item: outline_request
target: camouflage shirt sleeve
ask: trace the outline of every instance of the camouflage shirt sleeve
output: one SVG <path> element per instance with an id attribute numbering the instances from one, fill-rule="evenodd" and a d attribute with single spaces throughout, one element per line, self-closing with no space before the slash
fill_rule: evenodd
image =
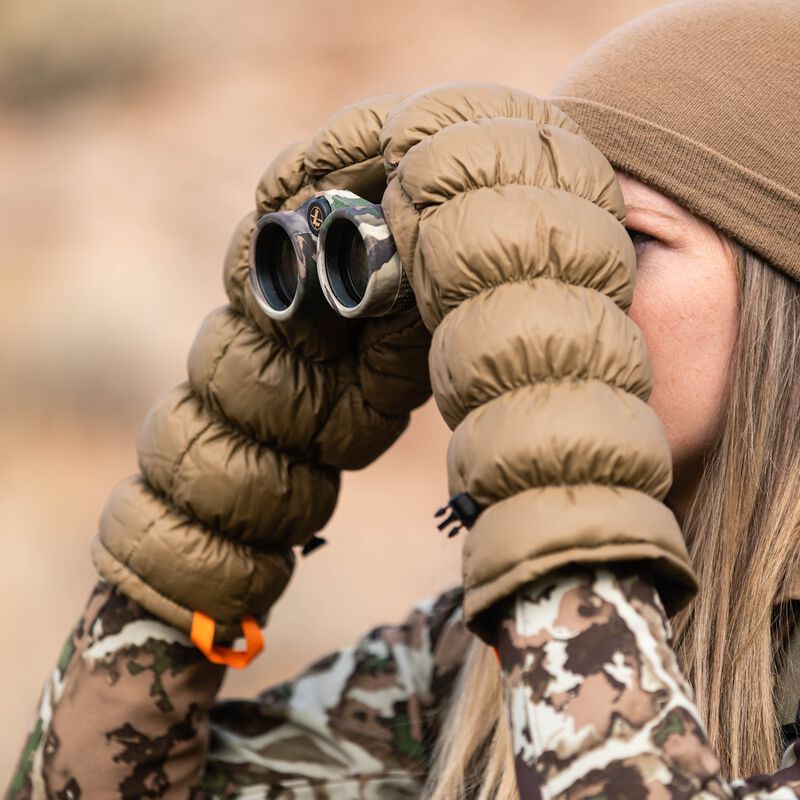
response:
<path id="1" fill-rule="evenodd" d="M 209 736 L 208 712 L 221 683 L 225 669 L 208 662 L 182 632 L 159 621 L 136 603 L 102 581 L 94 589 L 82 617 L 68 639 L 43 691 L 40 705 L 7 794 L 7 800 L 38 798 L 73 800 L 81 798 L 186 798 L 203 771 Z"/>
<path id="2" fill-rule="evenodd" d="M 97 585 L 44 688 L 38 712 L 6 796 L 7 800 L 101 798 L 263 798 L 416 797 L 427 767 L 426 756 L 436 736 L 441 707 L 461 663 L 469 640 L 460 615 L 461 591 L 453 590 L 415 608 L 402 625 L 375 628 L 357 643 L 315 663 L 295 679 L 264 692 L 255 700 L 215 702 L 225 669 L 208 662 L 180 631 L 163 623 L 103 581 Z"/>
<path id="3" fill-rule="evenodd" d="M 211 709 L 211 751 L 197 797 L 244 797 L 327 800 L 335 798 L 418 798 L 429 766 L 428 761 L 452 685 L 463 660 L 471 637 L 464 627 L 461 612 L 461 589 L 452 589 L 435 600 L 419 604 L 401 625 L 376 627 L 351 646 L 318 661 L 294 679 L 263 692 L 256 700 L 220 702 Z"/>
<path id="4" fill-rule="evenodd" d="M 718 759 L 709 744 L 689 687 L 681 673 L 671 645 L 671 631 L 662 604 L 651 582 L 644 576 L 603 568 L 577 568 L 544 577 L 525 586 L 502 612 L 499 622 L 498 650 L 503 670 L 517 777 L 521 800 L 545 797 L 584 800 L 591 798 L 763 798 L 791 800 L 800 794 L 800 741 L 787 747 L 779 772 L 727 783 L 720 776 Z"/>

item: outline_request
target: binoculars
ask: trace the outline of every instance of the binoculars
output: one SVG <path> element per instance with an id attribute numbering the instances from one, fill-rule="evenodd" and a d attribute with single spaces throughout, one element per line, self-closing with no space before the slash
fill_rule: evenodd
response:
<path id="1" fill-rule="evenodd" d="M 415 306 L 414 295 L 404 271 L 381 207 L 346 190 L 329 190 L 316 194 L 296 210 L 267 213 L 259 219 L 250 243 L 249 273 L 255 299 L 266 314 L 276 320 L 334 314 L 348 318 L 377 317 L 409 310 Z"/>

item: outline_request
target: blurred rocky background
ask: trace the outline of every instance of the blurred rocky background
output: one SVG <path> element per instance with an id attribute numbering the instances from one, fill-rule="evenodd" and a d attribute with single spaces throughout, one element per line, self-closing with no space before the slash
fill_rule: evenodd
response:
<path id="1" fill-rule="evenodd" d="M 153 398 L 185 376 L 185 354 L 204 315 L 225 301 L 221 280 L 222 256 L 235 223 L 251 208 L 254 185 L 266 164 L 287 142 L 308 136 L 342 105 L 365 96 L 459 79 L 500 81 L 544 95 L 573 57 L 613 26 L 658 3 L 651 0 L 493 0 L 409 0 L 399 5 L 372 0 L 281 2 L 58 0 L 0 0 L 0 552 L 0 709 L 4 722 L 0 746 L 0 785 L 4 785 L 21 745 L 42 684 L 94 581 L 87 548 L 106 494 L 118 480 L 135 470 L 134 436 Z M 416 599 L 434 594 L 458 581 L 460 540 L 448 540 L 436 531 L 431 513 L 447 497 L 444 463 L 448 432 L 430 403 L 415 414 L 406 436 L 369 470 L 345 475 L 339 507 L 325 535 L 331 543 L 302 563 L 266 632 L 266 653 L 249 670 L 229 676 L 224 694 L 251 694 L 377 623 L 398 620 Z"/>

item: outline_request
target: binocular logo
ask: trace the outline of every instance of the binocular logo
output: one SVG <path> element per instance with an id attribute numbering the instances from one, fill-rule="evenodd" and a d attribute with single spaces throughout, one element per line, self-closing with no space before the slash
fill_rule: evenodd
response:
<path id="1" fill-rule="evenodd" d="M 318 234 L 320 230 L 327 213 L 323 210 L 319 201 L 314 201 L 309 207 L 307 218 L 310 227 L 313 232 Z M 330 210 L 328 209 L 328 214 Z"/>
<path id="2" fill-rule="evenodd" d="M 380 204 L 373 204 L 349 191 L 330 190 L 316 195 L 296 210 L 269 213 L 259 219 L 250 244 L 249 269 L 251 283 L 257 303 L 267 315 L 277 320 L 334 313 L 348 318 L 378 316 L 410 310 L 415 304 L 413 292 L 407 279 Z"/>

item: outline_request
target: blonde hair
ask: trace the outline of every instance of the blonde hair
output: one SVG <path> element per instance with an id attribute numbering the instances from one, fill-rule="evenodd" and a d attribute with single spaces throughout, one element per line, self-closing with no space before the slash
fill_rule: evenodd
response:
<path id="1" fill-rule="evenodd" d="M 731 360 L 726 404 L 716 438 L 706 455 L 699 485 L 682 526 L 701 588 L 693 603 L 673 618 L 674 644 L 685 674 L 694 687 L 698 707 L 726 779 L 773 771 L 778 767 L 779 733 L 775 704 L 775 674 L 781 666 L 792 621 L 786 597 L 800 568 L 800 339 L 800 285 L 737 244 L 731 243 L 739 284 L 739 320 L 737 340 Z M 453 691 L 452 702 L 433 755 L 433 763 L 423 795 L 428 800 L 454 800 L 464 798 L 518 800 L 500 670 L 493 652 L 475 638 Z"/>

